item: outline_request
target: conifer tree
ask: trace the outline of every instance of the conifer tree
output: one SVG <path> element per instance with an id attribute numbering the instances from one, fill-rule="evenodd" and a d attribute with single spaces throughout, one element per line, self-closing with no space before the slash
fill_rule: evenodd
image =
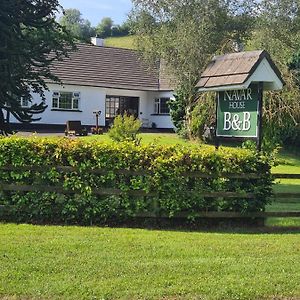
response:
<path id="1" fill-rule="evenodd" d="M 46 109 L 44 92 L 47 88 L 46 81 L 59 81 L 59 79 L 51 73 L 50 67 L 53 60 L 61 59 L 66 56 L 68 52 L 73 46 L 72 40 L 64 30 L 62 26 L 57 23 L 55 15 L 61 8 L 57 0 L 1 0 L 0 3 L 0 134 L 6 134 L 10 132 L 9 127 L 9 121 L 10 115 L 14 116 L 19 122 L 31 122 L 41 119 L 35 115 L 42 113 Z M 32 103 L 32 92 L 38 94 L 41 99 L 40 103 Z M 25 107 L 21 105 L 21 101 L 30 103 Z"/>

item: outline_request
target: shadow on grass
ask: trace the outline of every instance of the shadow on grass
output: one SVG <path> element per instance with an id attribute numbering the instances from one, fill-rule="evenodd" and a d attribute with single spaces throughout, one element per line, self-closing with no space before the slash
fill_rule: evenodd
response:
<path id="1" fill-rule="evenodd" d="M 59 223 L 55 224 L 43 223 L 17 223 L 20 224 L 28 224 L 36 226 L 45 226 L 52 227 L 56 226 L 65 227 L 108 228 L 121 229 L 137 229 L 153 231 L 187 232 L 215 233 L 234 234 L 300 234 L 300 218 L 288 218 L 291 219 L 288 223 L 286 219 L 280 220 L 283 218 L 270 218 L 264 221 L 264 219 L 245 221 L 245 219 L 225 220 L 215 220 L 204 219 L 191 221 L 179 219 L 139 219 L 129 220 L 122 222 L 109 222 L 105 225 L 93 225 L 71 224 L 63 224 Z M 4 222 L 0 220 L 0 224 L 17 224 L 13 222 Z"/>
<path id="2" fill-rule="evenodd" d="M 278 219 L 280 218 L 270 218 L 265 220 L 261 219 L 256 219 L 245 221 L 245 219 L 240 219 L 230 220 L 226 219 L 220 220 L 211 220 L 207 219 L 195 220 L 192 222 L 184 220 L 165 219 L 151 220 L 144 220 L 142 221 L 124 225 L 118 224 L 112 224 L 108 227 L 121 228 L 136 228 L 150 230 L 176 231 L 185 232 L 198 232 L 217 233 L 240 234 L 285 234 L 292 233 L 290 234 L 300 233 L 300 218 L 297 219 L 297 225 L 281 224 L 278 222 L 271 222 L 268 220 Z"/>

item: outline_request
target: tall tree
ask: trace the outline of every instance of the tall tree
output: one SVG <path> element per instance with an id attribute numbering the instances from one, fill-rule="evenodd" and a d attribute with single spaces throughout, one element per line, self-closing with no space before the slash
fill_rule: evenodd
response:
<path id="1" fill-rule="evenodd" d="M 63 16 L 60 18 L 59 23 L 63 26 L 78 40 L 82 42 L 90 42 L 90 40 L 91 36 L 95 35 L 95 30 L 91 25 L 90 21 L 82 18 L 81 12 L 77 9 L 65 9 L 64 12 Z"/>
<path id="2" fill-rule="evenodd" d="M 190 137 L 191 115 L 194 106 L 197 101 L 197 95 L 195 87 L 201 73 L 212 56 L 221 51 L 225 51 L 233 45 L 233 42 L 241 42 L 249 37 L 249 29 L 252 24 L 252 9 L 254 4 L 251 0 L 247 1 L 224 0 L 161 0 L 157 1 L 145 0 L 133 0 L 134 7 L 131 17 L 136 25 L 135 31 L 137 35 L 139 49 L 143 51 L 147 59 L 154 62 L 159 57 L 165 62 L 167 72 L 174 78 L 173 83 L 176 87 L 178 96 L 176 101 L 181 101 L 180 105 L 174 104 L 173 106 L 180 107 L 181 112 L 184 105 L 185 110 L 184 121 L 177 124 L 184 124 Z"/>
<path id="3" fill-rule="evenodd" d="M 112 31 L 113 23 L 112 19 L 108 17 L 106 17 L 101 20 L 101 22 L 97 25 L 96 30 L 96 34 L 100 36 L 102 38 L 106 38 L 111 36 L 112 35 Z"/>
<path id="4" fill-rule="evenodd" d="M 56 21 L 55 16 L 59 8 L 58 0 L 0 0 L 0 39 L 1 43 L 0 52 L 0 134 L 7 134 L 9 131 L 9 115 L 12 114 L 19 122 L 29 122 L 40 119 L 34 116 L 44 111 L 46 107 L 44 103 L 44 90 L 47 90 L 46 80 L 58 81 L 58 78 L 52 75 L 50 71 L 50 66 L 53 60 L 62 58 L 67 55 L 67 51 L 72 48 L 72 42 L 68 35 Z M 37 104 L 31 104 L 32 99 L 31 92 L 38 93 L 41 97 L 41 103 Z M 20 102 L 21 99 L 30 103 L 29 107 L 23 107 Z"/>
<path id="5" fill-rule="evenodd" d="M 300 0 L 263 0 L 260 4 L 260 13 L 256 27 L 249 48 L 264 49 L 268 51 L 277 65 L 279 66 L 286 84 L 283 90 L 278 92 L 269 92 L 265 94 L 264 100 L 265 134 L 270 138 L 276 138 L 276 140 L 281 141 L 295 133 L 294 129 L 300 122 L 300 95 L 298 69 L 295 55 L 300 49 Z M 294 56 L 294 61 L 290 62 Z"/>

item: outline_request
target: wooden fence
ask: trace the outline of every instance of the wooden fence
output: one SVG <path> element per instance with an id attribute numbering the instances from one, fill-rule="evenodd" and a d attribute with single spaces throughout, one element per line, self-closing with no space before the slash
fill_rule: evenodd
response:
<path id="1" fill-rule="evenodd" d="M 198 212 L 197 214 L 193 214 L 194 217 L 209 218 L 250 218 L 287 217 L 300 217 L 300 211 L 294 212 L 256 212 L 250 213 L 228 212 Z M 61 186 L 32 185 L 0 183 L 0 191 L 25 192 L 49 192 L 65 194 L 75 194 L 79 191 L 68 190 Z M 182 177 L 210 179 L 218 178 L 237 179 L 259 179 L 261 175 L 252 173 L 246 174 L 219 174 L 215 175 L 198 172 L 182 173 Z M 242 193 L 227 191 L 223 191 L 221 192 L 207 192 L 199 193 L 199 197 L 214 198 L 238 198 L 255 199 L 255 194 L 251 193 Z M 0 170 L 9 172 L 12 171 L 28 171 L 45 172 L 45 167 L 29 166 L 16 167 L 14 166 L 6 166 L 4 167 L 0 167 Z M 99 189 L 92 189 L 92 193 L 96 195 L 106 196 L 113 195 L 121 195 L 125 192 L 121 189 L 107 188 L 103 188 Z M 300 204 L 300 184 L 299 186 L 299 192 L 293 193 L 274 193 L 272 196 L 276 202 L 277 199 L 299 199 Z M 141 190 L 133 190 L 129 191 L 126 191 L 126 194 L 134 197 L 155 197 L 159 194 L 155 192 L 148 192 Z M 117 170 L 113 172 L 116 174 L 128 176 L 143 176 L 150 175 L 152 173 L 145 171 Z M 55 169 L 56 171 L 65 173 L 72 172 L 80 172 L 79 168 L 67 166 L 49 166 L 49 169 Z M 300 174 L 283 174 L 273 174 L 273 179 L 300 179 Z M 88 173 L 98 175 L 103 175 L 108 174 L 109 171 L 101 169 L 91 169 Z M 139 215 L 139 217 L 152 218 L 157 218 L 156 213 L 148 212 Z M 184 218 L 188 215 L 185 213 L 179 213 L 173 218 Z M 0 209 L 5 210 L 9 208 L 0 205 Z"/>

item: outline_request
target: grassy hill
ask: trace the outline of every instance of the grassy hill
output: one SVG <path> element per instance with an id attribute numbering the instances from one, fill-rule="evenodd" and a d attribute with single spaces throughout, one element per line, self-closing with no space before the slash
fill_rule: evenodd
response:
<path id="1" fill-rule="evenodd" d="M 126 36 L 124 37 L 114 37 L 105 39 L 105 46 L 111 47 L 115 47 L 131 49 L 135 49 L 134 42 L 134 40 L 135 36 Z"/>

